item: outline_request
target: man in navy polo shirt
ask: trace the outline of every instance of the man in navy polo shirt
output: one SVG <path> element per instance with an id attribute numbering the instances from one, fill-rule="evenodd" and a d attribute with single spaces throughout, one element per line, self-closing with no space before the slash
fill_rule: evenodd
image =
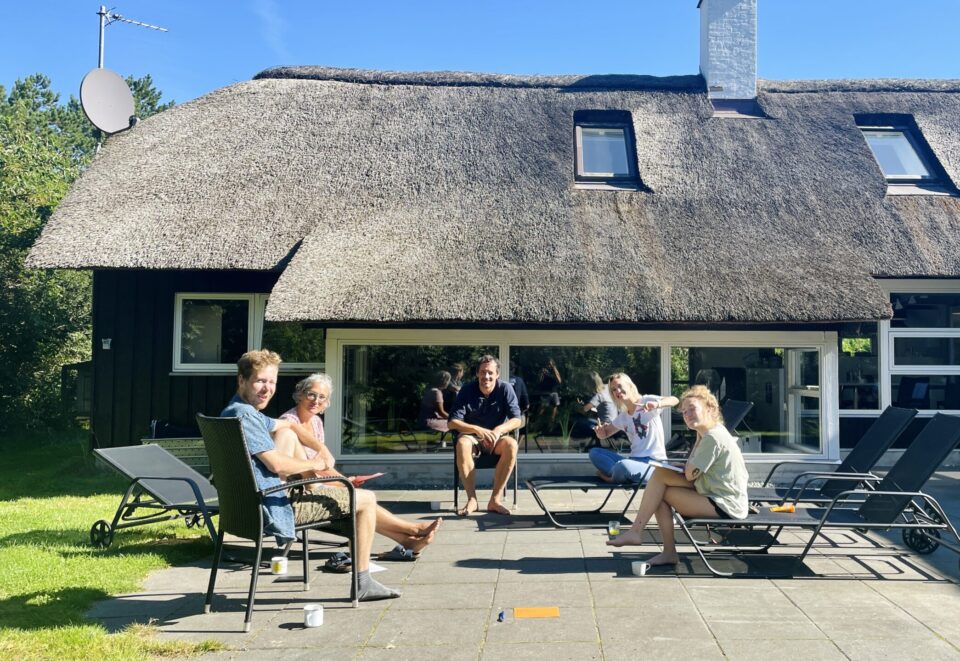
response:
<path id="1" fill-rule="evenodd" d="M 456 512 L 460 516 L 465 516 L 478 510 L 475 483 L 474 454 L 494 454 L 500 456 L 495 471 L 493 489 L 486 511 L 507 515 L 511 512 L 501 501 L 501 496 L 507 480 L 515 465 L 518 448 L 516 440 L 507 434 L 521 426 L 521 413 L 516 395 L 510 384 L 499 379 L 500 367 L 498 359 L 490 354 L 480 357 L 476 373 L 477 380 L 464 385 L 458 394 L 449 418 L 449 427 L 459 434 L 455 448 L 457 468 L 468 497 L 466 505 Z"/>

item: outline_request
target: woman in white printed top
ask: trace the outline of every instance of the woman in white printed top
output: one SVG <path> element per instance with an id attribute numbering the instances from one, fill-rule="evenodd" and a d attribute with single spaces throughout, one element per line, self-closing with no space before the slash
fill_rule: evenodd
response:
<path id="1" fill-rule="evenodd" d="M 626 433 L 631 444 L 629 457 L 625 458 L 611 450 L 597 447 L 590 450 L 589 458 L 598 470 L 598 476 L 607 481 L 620 483 L 646 481 L 654 470 L 647 462 L 651 459 L 662 461 L 666 459 L 663 428 L 659 409 L 675 406 L 680 401 L 674 396 L 641 395 L 628 374 L 616 373 L 609 378 L 607 388 L 620 413 L 612 421 L 601 424 L 595 430 L 597 437 L 603 439 L 622 431 Z"/>

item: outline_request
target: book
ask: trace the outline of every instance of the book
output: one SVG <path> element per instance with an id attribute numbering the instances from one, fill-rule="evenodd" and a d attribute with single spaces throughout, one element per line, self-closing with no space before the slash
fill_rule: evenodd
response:
<path id="1" fill-rule="evenodd" d="M 656 460 L 651 459 L 647 462 L 652 466 L 664 468 L 683 474 L 685 469 L 683 465 L 678 465 L 671 463 L 667 462 L 663 462 Z"/>
<path id="2" fill-rule="evenodd" d="M 349 478 L 355 487 L 359 487 L 366 482 L 377 478 L 384 475 L 386 473 L 380 472 L 372 474 L 353 476 Z"/>

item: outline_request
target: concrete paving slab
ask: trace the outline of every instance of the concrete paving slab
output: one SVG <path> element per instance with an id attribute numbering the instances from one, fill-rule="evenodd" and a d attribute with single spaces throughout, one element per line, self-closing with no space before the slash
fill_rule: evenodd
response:
<path id="1" fill-rule="evenodd" d="M 495 611 L 517 607 L 534 606 L 557 606 L 563 608 L 593 608 L 593 589 L 584 576 L 579 581 L 549 581 L 534 583 L 528 581 L 512 582 L 498 581 L 492 604 Z"/>
<path id="2" fill-rule="evenodd" d="M 700 615 L 691 604 L 658 604 L 652 607 L 639 606 L 635 609 L 615 608 L 599 608 L 595 611 L 601 638 L 605 644 L 609 641 L 630 641 L 639 638 L 663 638 L 681 640 L 716 640 Z"/>
<path id="3" fill-rule="evenodd" d="M 415 647 L 405 646 L 401 647 L 393 646 L 379 647 L 367 646 L 356 656 L 357 661 L 476 661 L 479 653 L 477 648 L 470 646 L 446 645 L 448 646 Z"/>
<path id="4" fill-rule="evenodd" d="M 734 661 L 768 661 L 773 658 L 779 661 L 843 661 L 847 658 L 834 642 L 826 639 L 812 640 L 792 639 L 787 643 L 782 639 L 769 639 L 756 638 L 752 639 L 725 639 L 719 643 L 727 659 Z"/>
<path id="5" fill-rule="evenodd" d="M 631 640 L 622 640 L 609 642 L 604 638 L 603 649 L 605 661 L 636 661 L 636 659 L 655 659 L 659 661 L 689 661 L 693 659 L 700 661 L 712 661 L 724 659 L 723 651 L 715 640 L 660 637 L 655 638 L 639 636 Z"/>
<path id="6" fill-rule="evenodd" d="M 874 661 L 878 659 L 895 659 L 899 661 L 954 661 L 960 657 L 960 647 L 953 645 L 942 640 L 932 638 L 924 640 L 854 640 L 838 639 L 836 644 L 851 661 Z"/>
<path id="7" fill-rule="evenodd" d="M 587 642 L 581 643 L 565 642 L 561 643 L 547 642 L 539 642 L 535 644 L 525 643 L 509 643 L 489 642 L 484 645 L 481 657 L 481 661 L 500 661 L 504 659 L 541 661 L 545 658 L 555 661 L 586 661 L 604 659 L 609 657 L 604 657 L 599 642 L 592 643 Z"/>
<path id="8" fill-rule="evenodd" d="M 452 610 L 422 610 L 413 611 L 391 610 L 386 612 L 368 643 L 374 646 L 381 647 L 392 645 L 397 647 L 414 646 L 461 646 L 479 651 L 480 645 L 484 639 L 491 609 L 487 608 Z"/>
<path id="9" fill-rule="evenodd" d="M 494 596 L 497 586 L 496 582 L 455 584 L 445 583 L 408 583 L 403 586 L 403 597 L 394 601 L 391 607 L 396 610 L 411 610 L 436 609 L 440 607 L 449 609 L 478 608 L 492 608 L 494 604 Z"/>

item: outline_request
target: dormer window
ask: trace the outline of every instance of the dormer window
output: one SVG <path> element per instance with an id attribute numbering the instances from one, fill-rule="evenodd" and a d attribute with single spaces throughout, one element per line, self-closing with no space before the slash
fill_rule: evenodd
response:
<path id="1" fill-rule="evenodd" d="M 863 115 L 856 118 L 859 127 L 890 187 L 888 193 L 949 193 L 953 192 L 946 176 L 920 132 L 912 117 L 904 115 Z"/>
<path id="2" fill-rule="evenodd" d="M 578 186 L 586 188 L 617 189 L 637 189 L 639 185 L 631 117 L 627 111 L 578 111 L 575 115 L 576 162 L 575 167 L 575 180 Z"/>

